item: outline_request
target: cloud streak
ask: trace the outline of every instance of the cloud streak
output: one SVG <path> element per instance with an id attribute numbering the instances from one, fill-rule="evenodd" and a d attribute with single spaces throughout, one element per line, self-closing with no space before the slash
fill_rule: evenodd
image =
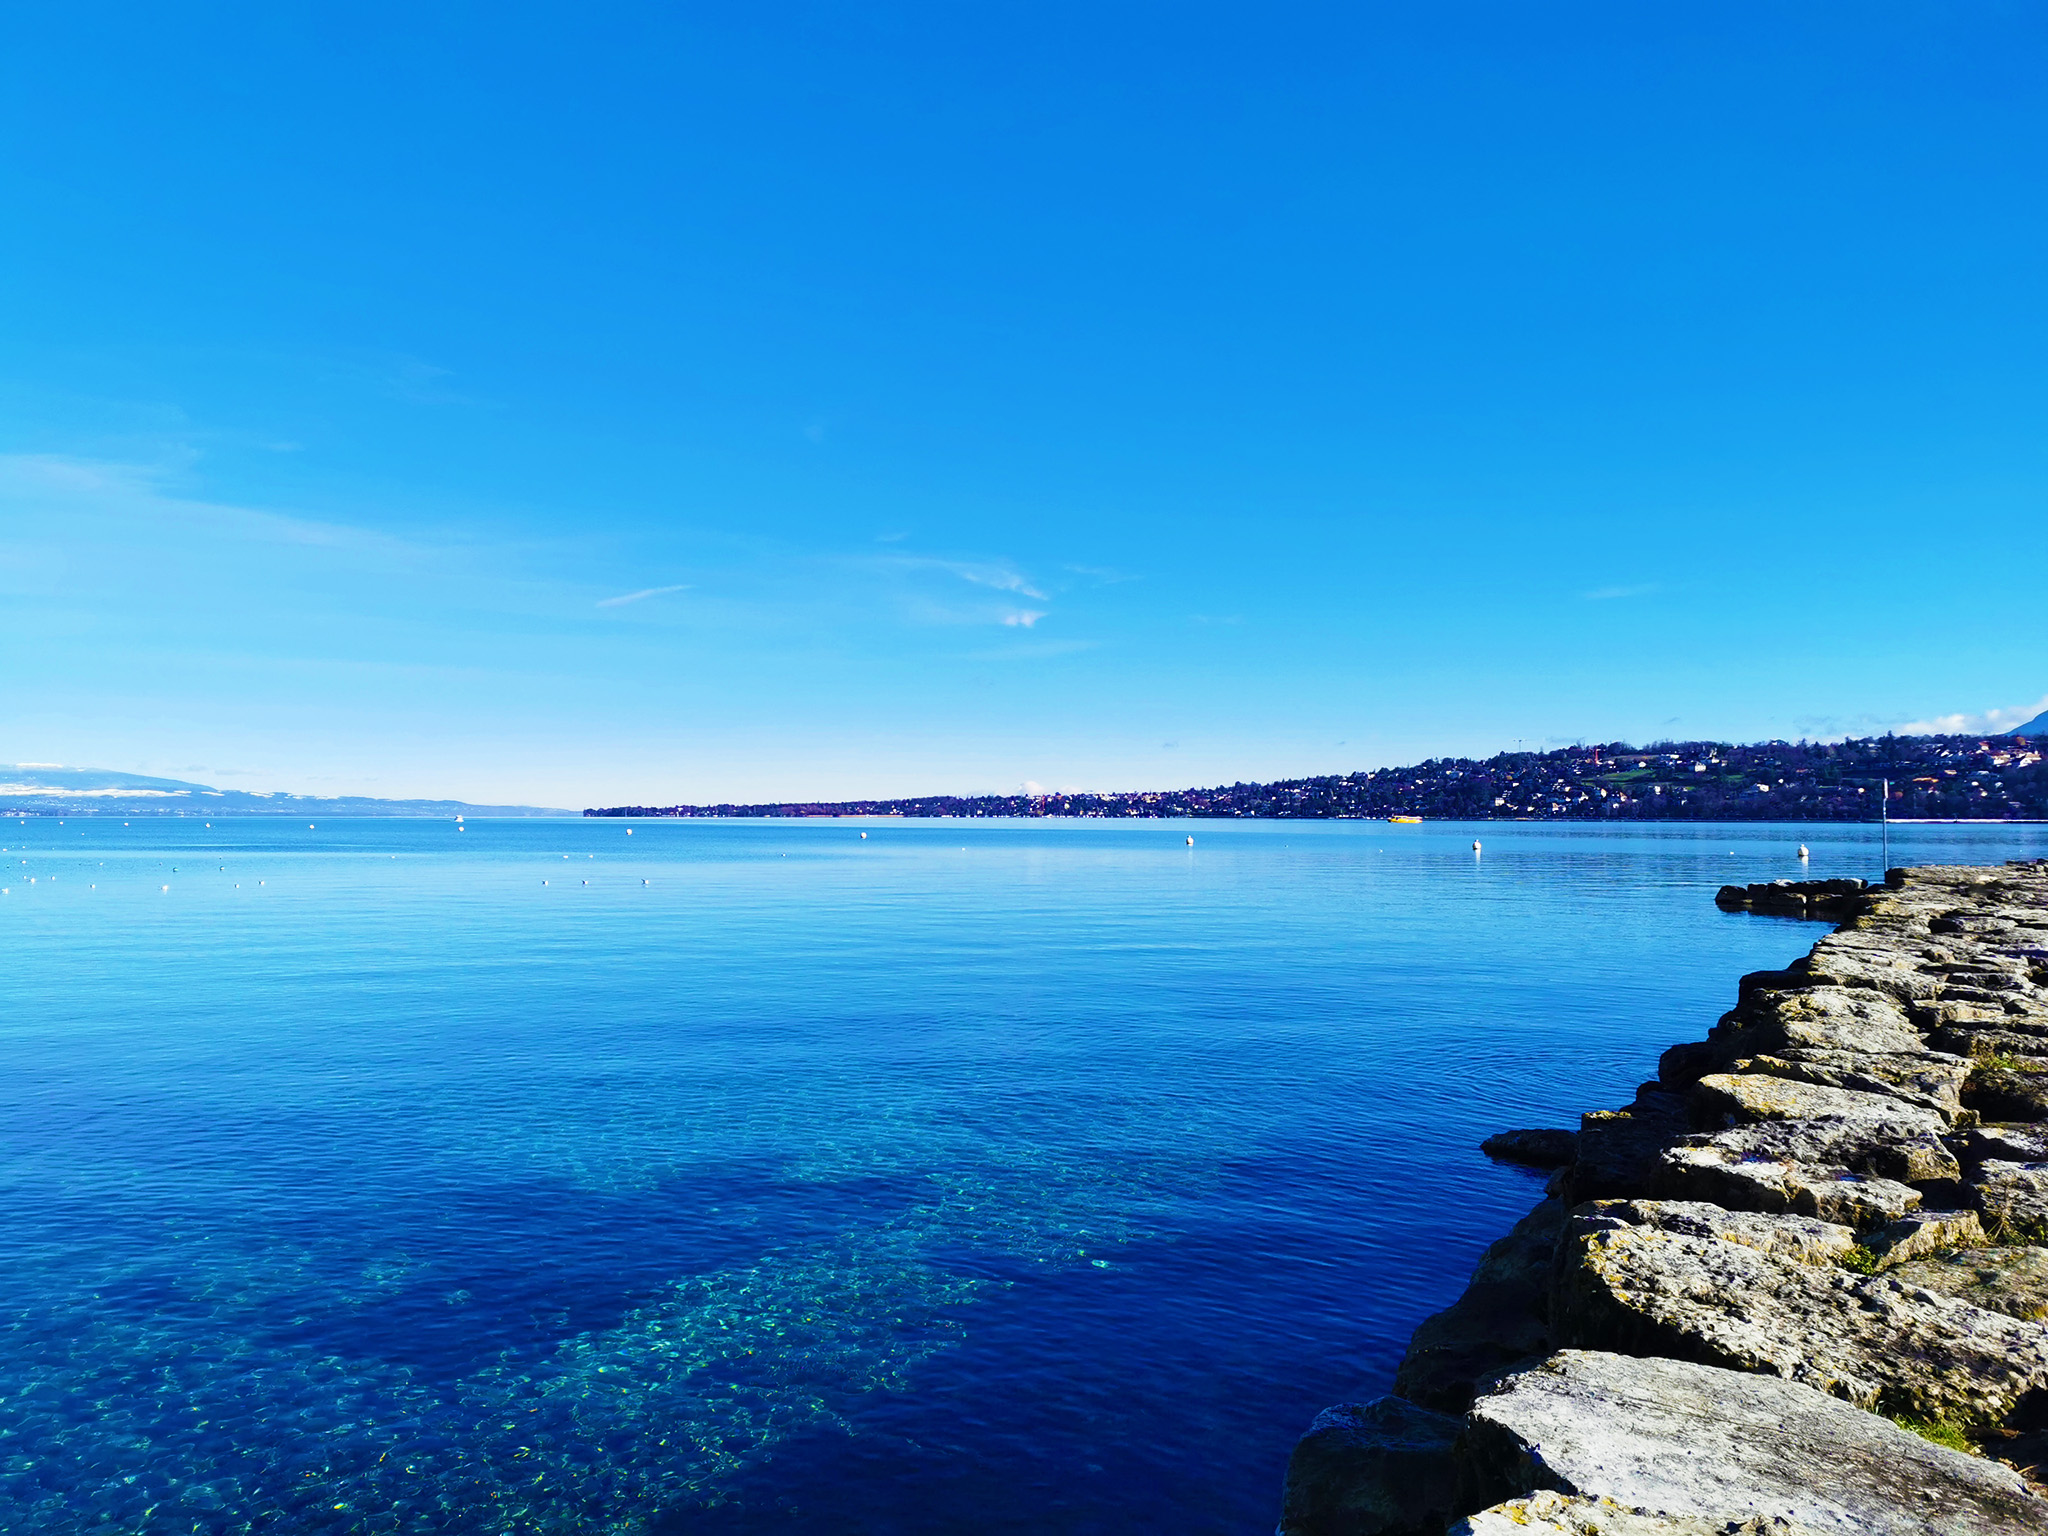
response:
<path id="1" fill-rule="evenodd" d="M 969 583 L 1041 601 L 1049 600 L 1049 594 L 1033 584 L 1031 580 L 1005 563 L 948 560 L 935 557 L 901 556 L 886 558 L 882 563 L 888 568 L 906 573 L 928 571 L 947 574 Z"/>
<path id="2" fill-rule="evenodd" d="M 599 600 L 595 605 L 599 608 L 615 608 L 638 602 L 653 597 L 688 590 L 691 585 L 686 583 L 654 587 Z"/>
<path id="3" fill-rule="evenodd" d="M 1660 583 L 1611 586 L 1590 590 L 1581 594 L 1582 598 L 1589 601 L 1602 601 L 1622 599 L 1652 594 L 1660 590 Z"/>
<path id="4" fill-rule="evenodd" d="M 2048 694 L 2031 704 L 2002 708 L 1992 708 L 1979 713 L 1958 713 L 1900 724 L 1894 727 L 1898 734 L 1910 735 L 1987 734 L 2004 732 L 2028 721 L 2048 708 Z"/>

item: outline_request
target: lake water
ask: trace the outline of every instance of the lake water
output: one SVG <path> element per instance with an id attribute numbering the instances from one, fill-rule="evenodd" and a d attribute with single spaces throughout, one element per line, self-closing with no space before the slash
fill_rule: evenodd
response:
<path id="1" fill-rule="evenodd" d="M 1266 1533 L 1289 1446 L 1321 1406 L 1384 1390 L 1411 1328 L 1459 1292 L 1477 1254 L 1535 1199 L 1538 1181 L 1477 1153 L 1483 1135 L 1625 1101 L 1668 1043 L 1699 1036 L 1732 1001 L 1738 973 L 1791 960 L 1824 929 L 1714 909 L 1717 884 L 1802 873 L 1878 873 L 1870 828 L 1152 822 L 223 821 L 0 822 L 6 998 L 0 1034 L 0 1531 Z M 1894 863 L 2048 855 L 2048 828 L 1894 828 Z"/>

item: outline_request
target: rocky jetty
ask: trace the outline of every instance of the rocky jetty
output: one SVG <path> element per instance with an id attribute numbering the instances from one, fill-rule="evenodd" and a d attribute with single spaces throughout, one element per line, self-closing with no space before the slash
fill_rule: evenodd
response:
<path id="1" fill-rule="evenodd" d="M 1840 927 L 1787 969 L 1742 977 L 1736 1004 L 1701 1041 L 1672 1047 L 1629 1106 L 1585 1115 L 1578 1131 L 1506 1132 L 1486 1143 L 1492 1155 L 1555 1169 L 1542 1202 L 1484 1255 L 1463 1297 L 1418 1327 L 1388 1396 L 1324 1410 L 1295 1449 L 1287 1472 L 1279 1536 L 1800 1536 L 1848 1532 L 1901 1536 L 2048 1535 L 2048 860 L 1994 867 L 1893 870 L 1882 887 L 1830 880 L 1722 889 L 1721 906 L 1839 920 Z"/>

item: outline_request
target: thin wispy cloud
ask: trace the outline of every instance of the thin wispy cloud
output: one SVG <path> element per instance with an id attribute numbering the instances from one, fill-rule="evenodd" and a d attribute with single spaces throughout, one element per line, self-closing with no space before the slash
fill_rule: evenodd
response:
<path id="1" fill-rule="evenodd" d="M 901 554 L 846 558 L 843 567 L 879 576 L 891 585 L 900 611 L 920 625 L 995 625 L 1028 629 L 1049 615 L 1049 609 L 996 599 L 989 594 L 1041 603 L 1051 602 L 1052 594 L 1034 578 L 1002 559 L 975 560 Z M 965 589 L 982 589 L 979 597 Z"/>
<path id="2" fill-rule="evenodd" d="M 1034 637 L 996 647 L 964 653 L 968 660 L 992 662 L 1019 662 L 1074 654 L 1098 648 L 1098 641 L 1076 639 L 1053 640 Z"/>
<path id="3" fill-rule="evenodd" d="M 883 568 L 907 574 L 929 572 L 949 575 L 967 583 L 1042 601 L 1050 598 L 1031 579 L 1003 561 L 964 561 L 922 556 L 885 556 L 878 562 Z"/>
<path id="4" fill-rule="evenodd" d="M 1623 599 L 1653 594 L 1661 589 L 1661 584 L 1656 583 L 1609 586 L 1587 591 L 1581 594 L 1583 600 L 1602 601 Z"/>
<path id="5" fill-rule="evenodd" d="M 372 372 L 382 391 L 390 397 L 409 404 L 427 406 L 489 406 L 492 402 L 452 387 L 446 381 L 456 377 L 455 370 L 414 357 L 398 356 L 372 364 Z"/>
<path id="6" fill-rule="evenodd" d="M 1962 712 L 1899 724 L 1892 728 L 1899 734 L 1910 735 L 1988 734 L 2004 732 L 2027 722 L 2048 709 L 2048 694 L 2030 704 L 1988 709 L 1978 713 Z"/>
<path id="7" fill-rule="evenodd" d="M 229 536 L 252 542 L 312 546 L 347 552 L 400 565 L 413 565 L 436 557 L 429 545 L 360 526 L 321 521 L 262 509 L 183 497 L 168 486 L 186 466 L 182 460 L 152 464 L 125 463 L 46 454 L 0 454 L 0 506 L 37 509 L 47 515 L 112 518 L 131 521 L 154 530 L 177 528 L 189 535 Z"/>
<path id="8" fill-rule="evenodd" d="M 599 600 L 595 605 L 600 608 L 616 608 L 658 596 L 689 590 L 692 584 L 683 583 L 654 587 Z"/>

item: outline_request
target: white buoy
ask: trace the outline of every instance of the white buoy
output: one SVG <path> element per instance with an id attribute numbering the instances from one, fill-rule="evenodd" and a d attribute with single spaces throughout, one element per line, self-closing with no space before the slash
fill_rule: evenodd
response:
<path id="1" fill-rule="evenodd" d="M 868 834 L 863 830 L 859 835 L 862 840 L 867 840 Z"/>
<path id="2" fill-rule="evenodd" d="M 1186 844 L 1190 847 L 1194 845 L 1194 839 L 1191 834 L 1186 837 Z"/>
<path id="3" fill-rule="evenodd" d="M 1801 844 L 1798 849 L 1798 858 L 1803 861 L 1810 859 L 1810 853 L 1807 845 Z"/>
<path id="4" fill-rule="evenodd" d="M 1482 846 L 1480 840 L 1475 840 L 1472 844 L 1472 850 L 1476 853 L 1481 852 Z"/>
<path id="5" fill-rule="evenodd" d="M 633 835 L 633 829 L 627 827 L 626 831 L 626 835 Z"/>

